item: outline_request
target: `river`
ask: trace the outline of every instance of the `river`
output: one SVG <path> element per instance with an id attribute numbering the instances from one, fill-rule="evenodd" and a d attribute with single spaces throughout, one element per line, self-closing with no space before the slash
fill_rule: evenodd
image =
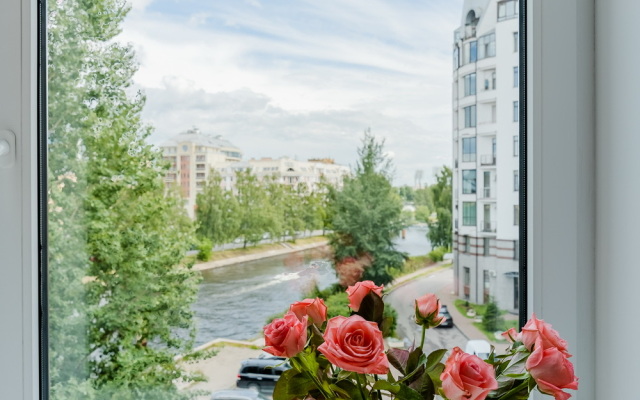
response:
<path id="1" fill-rule="evenodd" d="M 193 308 L 196 316 L 196 346 L 218 338 L 226 338 L 240 340 L 249 340 L 258 336 L 268 317 L 284 310 L 293 302 L 301 299 L 312 287 L 315 282 L 322 289 L 336 282 L 335 274 L 325 252 L 318 248 L 312 250 L 274 257 L 203 271 L 203 280 L 200 286 L 198 298 Z M 397 250 L 406 252 L 410 255 L 425 255 L 431 248 L 426 236 L 426 227 L 415 226 L 407 229 L 405 239 L 399 238 L 395 241 Z"/>

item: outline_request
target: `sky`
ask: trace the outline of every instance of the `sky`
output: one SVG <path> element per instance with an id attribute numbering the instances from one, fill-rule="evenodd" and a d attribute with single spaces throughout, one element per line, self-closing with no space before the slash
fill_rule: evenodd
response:
<path id="1" fill-rule="evenodd" d="M 354 167 L 357 157 L 357 150 L 366 129 L 385 142 L 385 150 L 395 166 L 394 185 L 414 185 L 416 171 L 423 171 L 422 183 L 432 183 L 434 171 L 443 165 L 451 165 L 451 98 L 453 30 L 460 24 L 462 0 L 133 0 L 131 12 L 125 21 L 119 40 L 131 43 L 135 47 L 139 69 L 134 79 L 136 86 L 148 96 L 142 119 L 155 128 L 150 140 L 155 145 L 195 126 L 204 133 L 221 136 L 241 149 L 245 159 L 265 157 L 332 158 L 338 163 Z"/>

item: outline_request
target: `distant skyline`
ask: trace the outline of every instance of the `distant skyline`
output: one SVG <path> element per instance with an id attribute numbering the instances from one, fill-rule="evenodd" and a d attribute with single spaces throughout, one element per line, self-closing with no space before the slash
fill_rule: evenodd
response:
<path id="1" fill-rule="evenodd" d="M 451 163 L 451 91 L 453 30 L 459 25 L 462 0 L 387 0 L 295 0 L 219 0 L 208 2 L 197 0 L 134 0 L 119 40 L 133 43 L 140 68 L 134 79 L 136 85 L 148 96 L 143 118 L 156 129 L 150 140 L 154 145 L 195 126 L 204 133 L 221 136 L 243 150 L 245 159 L 286 156 L 301 159 L 329 157 L 341 164 L 353 166 L 357 157 L 356 150 L 367 127 L 375 135 L 386 140 L 385 149 L 393 159 L 395 168 L 394 185 L 413 185 L 416 170 L 424 171 L 422 182 L 433 183 L 433 169 Z"/>

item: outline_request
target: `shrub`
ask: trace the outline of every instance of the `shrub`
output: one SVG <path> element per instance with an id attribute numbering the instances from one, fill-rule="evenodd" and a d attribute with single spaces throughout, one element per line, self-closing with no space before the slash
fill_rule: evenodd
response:
<path id="1" fill-rule="evenodd" d="M 428 255 L 431 260 L 435 262 L 442 261 L 443 259 L 444 254 L 448 251 L 446 247 L 437 247 L 437 248 L 431 251 Z"/>
<path id="2" fill-rule="evenodd" d="M 212 252 L 212 247 L 213 247 L 212 243 L 209 239 L 205 238 L 202 238 L 199 243 L 197 249 L 198 250 L 197 259 L 201 261 L 207 261 L 211 258 Z"/>
<path id="3" fill-rule="evenodd" d="M 494 332 L 498 330 L 503 326 L 503 322 L 500 316 L 500 312 L 496 303 L 492 299 L 488 304 L 482 321 L 483 327 L 486 331 L 490 332 Z"/>

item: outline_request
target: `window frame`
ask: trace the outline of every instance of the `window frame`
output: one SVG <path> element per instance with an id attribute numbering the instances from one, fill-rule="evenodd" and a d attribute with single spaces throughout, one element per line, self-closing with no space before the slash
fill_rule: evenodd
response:
<path id="1" fill-rule="evenodd" d="M 625 85 L 611 85 L 611 76 L 617 83 L 628 75 L 616 73 L 637 63 L 612 63 L 606 56 L 611 54 L 639 60 L 637 55 L 624 50 L 626 29 L 619 21 L 625 14 L 636 15 L 623 0 L 584 2 L 578 0 L 556 1 L 520 0 L 521 27 L 531 27 L 519 38 L 526 68 L 520 70 L 522 104 L 520 124 L 526 124 L 528 135 L 520 142 L 522 168 L 529 172 L 529 179 L 520 179 L 530 189 L 521 201 L 521 230 L 529 224 L 519 246 L 529 252 L 519 254 L 527 267 L 527 297 L 530 311 L 551 322 L 568 342 L 580 381 L 579 399 L 623 398 L 635 360 L 623 356 L 625 343 L 613 344 L 594 336 L 605 337 L 606 329 L 621 321 L 619 314 L 633 311 L 633 306 L 616 301 L 624 294 L 611 286 L 613 273 L 620 273 L 625 267 L 611 260 L 627 257 L 629 240 L 603 240 L 612 229 L 596 235 L 595 220 L 605 228 L 622 228 L 627 222 L 611 218 L 624 202 L 623 191 L 616 182 L 615 193 L 599 194 L 596 208 L 595 182 L 609 186 L 607 179 L 614 173 L 634 170 L 635 160 L 615 156 L 613 144 L 623 147 L 622 137 L 635 140 L 629 132 L 619 128 L 633 117 L 626 107 L 596 106 L 594 85 L 605 99 L 615 101 L 625 89 Z M 10 0 L 0 3 L 0 29 L 11 35 L 0 34 L 0 46 L 14 54 L 0 65 L 0 76 L 9 76 L 7 90 L 0 91 L 0 103 L 12 105 L 10 114 L 0 107 L 0 129 L 11 129 L 16 136 L 16 162 L 13 173 L 0 172 L 0 187 L 13 195 L 3 197 L 0 209 L 1 232 L 10 231 L 15 240 L 0 243 L 4 260 L 14 260 L 4 265 L 0 289 L 1 302 L 0 317 L 12 329 L 0 330 L 0 350 L 4 357 L 0 375 L 0 386 L 8 398 L 26 400 L 39 398 L 39 347 L 38 322 L 42 298 L 38 295 L 38 214 L 38 150 L 37 135 L 38 3 L 30 0 Z M 599 159 L 618 162 L 614 168 L 601 161 L 596 169 L 595 138 L 599 136 L 607 146 L 597 149 Z M 607 310 L 613 304 L 619 307 L 619 313 L 600 313 L 596 325 L 594 309 Z M 578 212 L 597 217 L 578 219 Z M 596 57 L 596 48 L 602 51 L 603 57 Z M 522 83 L 526 76 L 529 82 L 527 89 Z M 565 79 L 568 71 L 574 79 Z M 632 3 L 635 12 L 640 5 Z M 638 216 L 627 216 L 638 222 Z M 615 364 L 615 372 L 608 367 Z"/>

